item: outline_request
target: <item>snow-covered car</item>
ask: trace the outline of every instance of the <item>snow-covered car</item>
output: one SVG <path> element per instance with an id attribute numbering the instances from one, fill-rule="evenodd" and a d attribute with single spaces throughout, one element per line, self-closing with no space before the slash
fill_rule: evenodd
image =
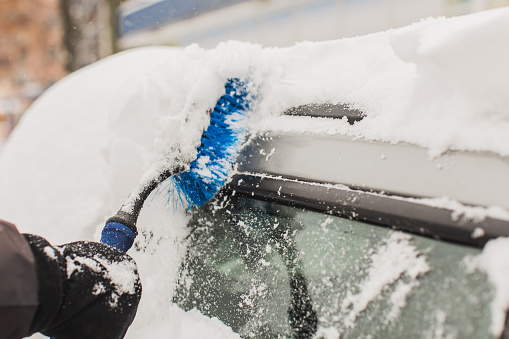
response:
<path id="1" fill-rule="evenodd" d="M 509 7 L 463 17 L 431 19 L 403 28 L 350 39 L 298 44 L 289 48 L 266 48 L 246 43 L 226 42 L 209 51 L 194 45 L 185 48 L 153 47 L 126 51 L 78 71 L 51 87 L 28 111 L 0 153 L 0 217 L 15 223 L 22 232 L 34 232 L 56 244 L 82 239 L 97 240 L 106 220 L 115 213 L 146 172 L 173 148 L 192 159 L 210 119 L 208 113 L 223 92 L 227 78 L 247 78 L 256 86 L 256 102 L 248 118 L 248 139 L 223 190 L 203 208 L 190 210 L 173 202 L 165 183 L 149 197 L 139 217 L 136 245 L 128 252 L 138 263 L 144 293 L 135 320 L 125 338 L 285 338 L 484 338 L 505 337 L 509 299 L 509 95 L 509 46 Z"/>

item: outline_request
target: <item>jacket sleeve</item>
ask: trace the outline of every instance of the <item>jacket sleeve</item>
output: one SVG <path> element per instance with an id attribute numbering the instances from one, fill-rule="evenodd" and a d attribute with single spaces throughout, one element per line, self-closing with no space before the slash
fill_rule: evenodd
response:
<path id="1" fill-rule="evenodd" d="M 28 244 L 24 238 L 18 231 L 15 226 L 0 219 L 0 338 L 11 339 L 16 339 L 21 338 L 27 335 L 33 318 L 38 305 L 38 299 L 37 295 L 38 289 L 34 257 Z"/>

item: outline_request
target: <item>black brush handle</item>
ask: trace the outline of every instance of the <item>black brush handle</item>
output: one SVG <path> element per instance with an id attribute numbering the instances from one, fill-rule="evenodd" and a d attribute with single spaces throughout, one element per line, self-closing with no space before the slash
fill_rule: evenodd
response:
<path id="1" fill-rule="evenodd" d="M 125 252 L 131 247 L 138 233 L 137 228 L 137 220 L 145 202 L 149 195 L 164 181 L 170 177 L 187 169 L 182 165 L 178 165 L 171 169 L 167 168 L 163 170 L 154 177 L 142 185 L 141 188 L 133 192 L 115 215 L 107 219 L 106 223 L 101 235 L 101 242 L 116 248 Z"/>

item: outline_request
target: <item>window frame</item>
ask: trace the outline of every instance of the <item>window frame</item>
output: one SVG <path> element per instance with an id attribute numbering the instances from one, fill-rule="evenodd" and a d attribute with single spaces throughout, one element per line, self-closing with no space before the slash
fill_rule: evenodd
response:
<path id="1" fill-rule="evenodd" d="M 481 248 L 490 240 L 500 237 L 509 237 L 509 222 L 488 217 L 479 222 L 467 219 L 456 219 L 452 217 L 453 211 L 421 203 L 418 199 L 393 196 L 378 192 L 371 192 L 354 189 L 341 185 L 333 185 L 316 182 L 307 182 L 300 179 L 245 172 L 235 174 L 225 189 L 229 194 L 253 198 L 268 202 L 320 212 L 360 221 L 379 226 L 387 227 L 440 240 L 449 241 Z M 475 236 L 478 228 L 483 231 L 479 236 Z"/>

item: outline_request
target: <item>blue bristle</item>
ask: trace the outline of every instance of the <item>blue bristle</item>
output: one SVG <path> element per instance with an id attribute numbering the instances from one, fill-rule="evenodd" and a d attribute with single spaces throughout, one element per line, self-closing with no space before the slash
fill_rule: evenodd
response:
<path id="1" fill-rule="evenodd" d="M 243 120 L 246 113 L 250 108 L 251 97 L 248 91 L 246 83 L 236 79 L 229 79 L 225 86 L 225 94 L 219 99 L 210 115 L 210 124 L 202 136 L 200 145 L 197 150 L 197 158 L 190 165 L 190 169 L 177 175 L 172 178 L 174 192 L 169 193 L 178 196 L 177 201 L 185 200 L 190 208 L 202 206 L 214 196 L 225 184 L 230 170 L 243 140 L 244 129 L 239 121 Z"/>

